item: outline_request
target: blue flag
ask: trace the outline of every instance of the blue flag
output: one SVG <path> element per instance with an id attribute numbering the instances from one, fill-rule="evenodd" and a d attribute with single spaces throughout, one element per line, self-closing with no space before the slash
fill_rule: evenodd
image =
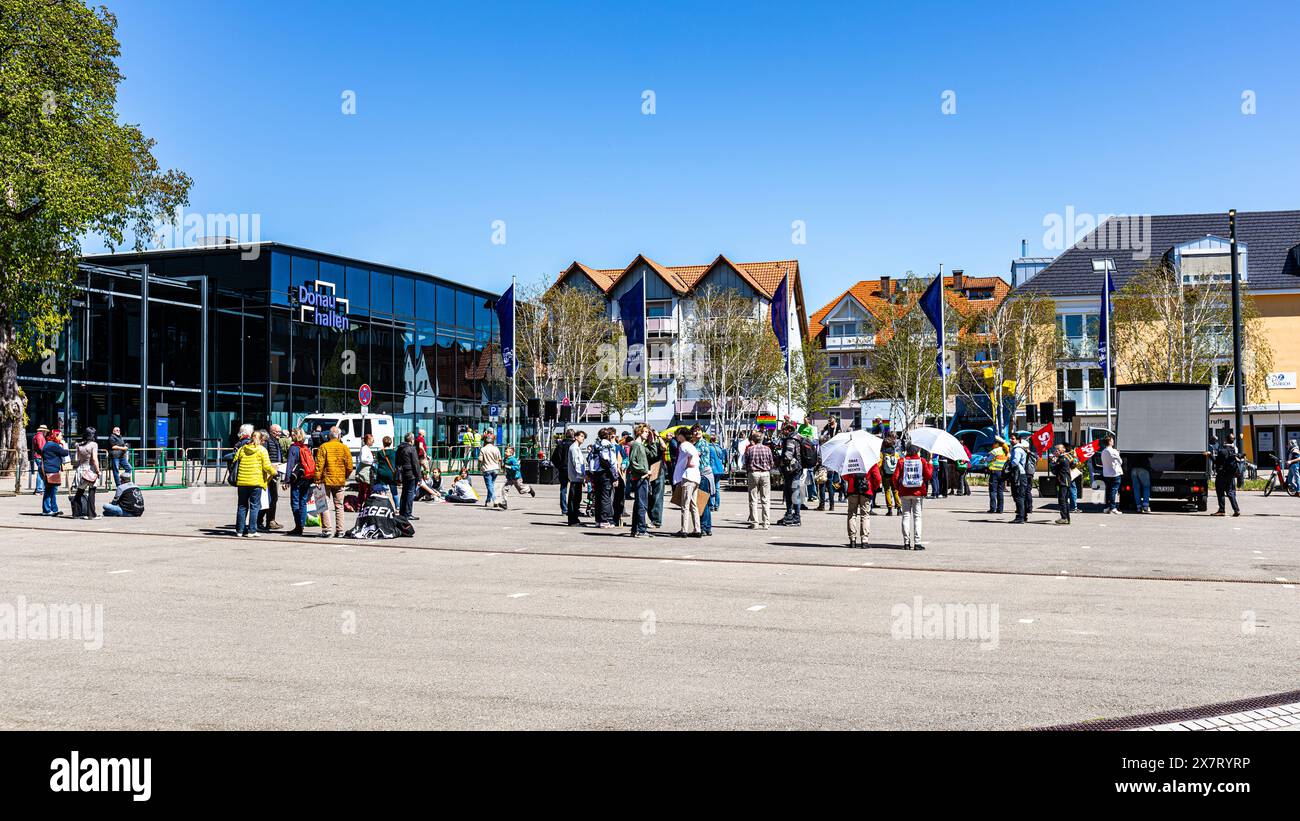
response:
<path id="1" fill-rule="evenodd" d="M 1115 290 L 1110 269 L 1105 270 L 1105 279 L 1102 290 L 1098 337 L 1098 367 L 1108 373 L 1109 352 L 1108 347 L 1108 328 L 1111 310 L 1111 293 Z"/>
<path id="2" fill-rule="evenodd" d="M 497 313 L 500 331 L 500 339 L 502 358 L 507 377 L 514 376 L 515 364 L 514 337 L 515 333 L 514 312 L 514 284 L 496 300 L 495 307 Z"/>
<path id="3" fill-rule="evenodd" d="M 943 287 L 942 276 L 936 276 L 920 298 L 919 303 L 923 311 L 936 330 L 938 354 L 936 360 L 940 373 L 944 372 L 945 366 L 943 359 L 944 342 L 943 311 L 942 301 L 943 297 Z"/>
<path id="4" fill-rule="evenodd" d="M 770 309 L 771 326 L 776 336 L 784 360 L 786 373 L 790 370 L 788 325 L 789 303 L 788 296 L 789 286 L 789 274 L 787 273 L 783 278 L 772 298 Z"/>
<path id="5" fill-rule="evenodd" d="M 626 376 L 639 376 L 646 365 L 645 360 L 645 317 L 644 278 L 618 298 L 619 313 L 627 343 L 627 358 L 624 372 Z"/>

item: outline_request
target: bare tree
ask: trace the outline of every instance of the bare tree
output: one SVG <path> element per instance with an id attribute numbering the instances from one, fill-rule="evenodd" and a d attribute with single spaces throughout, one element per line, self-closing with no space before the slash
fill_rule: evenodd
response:
<path id="1" fill-rule="evenodd" d="M 792 389 L 794 397 L 804 408 L 805 414 L 808 418 L 824 413 L 837 403 L 837 398 L 831 395 L 829 385 L 830 372 L 828 354 L 811 339 L 804 339 L 800 349 L 792 358 L 793 385 Z"/>
<path id="2" fill-rule="evenodd" d="M 1118 377 L 1131 382 L 1185 382 L 1217 385 L 1210 404 L 1217 404 L 1225 391 L 1233 386 L 1232 351 L 1232 315 L 1230 283 L 1220 278 L 1206 278 L 1186 283 L 1170 265 L 1162 261 L 1145 266 L 1115 294 L 1111 339 Z M 1267 392 L 1266 377 L 1273 365 L 1273 351 L 1253 299 L 1242 293 L 1243 365 L 1247 400 L 1263 401 Z"/>
<path id="3" fill-rule="evenodd" d="M 1012 293 L 998 305 L 985 308 L 972 307 L 962 316 L 957 348 L 957 374 L 950 382 L 957 394 L 981 407 L 987 398 L 989 410 L 1002 409 L 1009 400 L 1014 408 L 1031 401 L 1035 387 L 1053 384 L 1060 341 L 1060 333 L 1055 318 L 1056 302 L 1041 292 L 1025 289 Z"/>
<path id="4" fill-rule="evenodd" d="M 547 287 L 543 284 L 525 289 L 516 315 L 516 343 L 517 379 L 527 398 L 559 400 L 567 397 L 574 405 L 578 418 L 586 414 L 587 404 L 609 394 L 610 386 L 622 379 L 620 352 L 621 328 L 609 317 L 603 296 L 590 290 L 566 285 Z"/>
<path id="5" fill-rule="evenodd" d="M 890 401 L 891 418 L 902 422 L 902 430 L 909 428 L 929 414 L 938 415 L 943 408 L 942 384 L 937 362 L 937 342 L 933 327 L 917 302 L 929 281 L 917 277 L 909 271 L 889 311 L 878 319 L 877 342 L 868 365 L 854 367 L 851 376 L 860 402 L 871 396 Z M 948 334 L 955 334 L 957 326 L 955 313 L 949 310 L 947 317 Z"/>
<path id="6" fill-rule="evenodd" d="M 777 342 L 755 300 L 744 297 L 734 289 L 719 289 L 710 285 L 697 292 L 685 322 L 683 337 L 687 361 L 679 363 L 679 371 L 695 385 L 709 405 L 711 425 L 728 441 L 738 435 L 745 418 L 756 414 L 764 403 L 774 400 L 785 381 L 784 365 Z"/>

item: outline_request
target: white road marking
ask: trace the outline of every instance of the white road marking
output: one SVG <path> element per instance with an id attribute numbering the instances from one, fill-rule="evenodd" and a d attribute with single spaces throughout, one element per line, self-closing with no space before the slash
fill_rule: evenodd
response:
<path id="1" fill-rule="evenodd" d="M 1024 618 L 1017 620 L 1020 622 L 1018 623 L 1026 624 L 1030 624 L 1034 623 L 1034 619 L 1025 619 Z"/>
<path id="2" fill-rule="evenodd" d="M 754 605 L 746 609 L 750 612 L 756 612 L 765 609 L 766 605 Z"/>
<path id="3" fill-rule="evenodd" d="M 110 575 L 115 574 L 119 574 L 130 573 L 134 571 L 130 569 L 123 569 L 121 570 L 108 571 Z"/>
<path id="4" fill-rule="evenodd" d="M 861 568 L 857 567 L 853 567 L 855 568 L 848 568 L 848 572 L 860 572 Z"/>
<path id="5" fill-rule="evenodd" d="M 1089 545 L 1081 545 L 1081 549 L 1089 549 L 1092 547 Z"/>
<path id="6" fill-rule="evenodd" d="M 521 598 L 530 595 L 529 593 L 525 592 L 518 593 L 510 594 L 507 596 L 510 598 Z"/>
<path id="7" fill-rule="evenodd" d="M 291 586 L 306 586 L 314 584 L 314 581 L 303 581 L 291 583 Z"/>
<path id="8" fill-rule="evenodd" d="M 514 552 L 523 552 L 527 550 L 529 548 L 525 547 L 521 547 L 513 551 Z"/>
<path id="9" fill-rule="evenodd" d="M 1282 582 L 1287 582 L 1288 580 L 1287 578 L 1283 577 L 1277 577 L 1276 576 L 1275 581 Z"/>

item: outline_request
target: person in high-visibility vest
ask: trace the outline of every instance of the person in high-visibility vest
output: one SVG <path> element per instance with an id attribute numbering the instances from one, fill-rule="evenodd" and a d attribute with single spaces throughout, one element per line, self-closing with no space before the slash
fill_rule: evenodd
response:
<path id="1" fill-rule="evenodd" d="M 1010 454 L 1006 441 L 1002 436 L 996 436 L 994 446 L 989 453 L 988 475 L 989 479 L 989 514 L 1003 514 L 1004 502 L 1003 472 Z"/>

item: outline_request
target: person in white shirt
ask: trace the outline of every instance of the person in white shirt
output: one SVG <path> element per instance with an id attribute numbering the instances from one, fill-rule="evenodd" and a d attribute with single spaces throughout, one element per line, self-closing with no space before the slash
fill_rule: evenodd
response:
<path id="1" fill-rule="evenodd" d="M 700 484 L 701 474 L 699 466 L 700 454 L 691 441 L 699 431 L 699 426 L 695 426 L 690 429 L 679 428 L 676 434 L 678 445 L 678 452 L 674 464 L 674 493 L 682 498 L 681 517 L 681 525 L 676 537 L 702 538 L 696 492 Z"/>
<path id="2" fill-rule="evenodd" d="M 572 442 L 569 446 L 567 469 L 569 484 L 568 488 L 569 496 L 567 508 L 567 524 L 572 527 L 581 525 L 579 518 L 581 512 L 585 480 L 586 455 L 584 451 L 584 445 L 586 438 L 585 432 L 579 430 L 574 433 Z"/>
<path id="3" fill-rule="evenodd" d="M 373 434 L 366 432 L 358 457 L 358 467 L 355 474 L 358 482 L 358 506 L 364 504 L 372 492 L 375 476 L 375 458 L 372 447 L 374 440 Z"/>
<path id="4" fill-rule="evenodd" d="M 1123 473 L 1121 452 L 1114 446 L 1112 437 L 1104 437 L 1101 442 L 1102 446 L 1101 457 L 1103 482 L 1105 486 L 1105 513 L 1112 514 L 1119 514 L 1118 503 L 1118 494 L 1121 478 Z"/>

